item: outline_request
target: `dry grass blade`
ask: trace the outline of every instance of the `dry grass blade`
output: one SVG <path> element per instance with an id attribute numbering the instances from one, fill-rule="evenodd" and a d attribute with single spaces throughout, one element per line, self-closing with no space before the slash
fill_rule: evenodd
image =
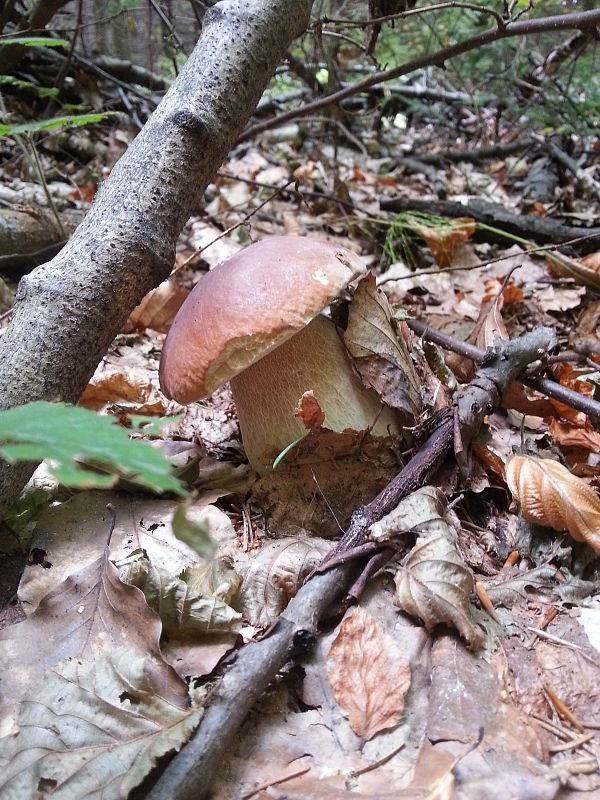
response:
<path id="1" fill-rule="evenodd" d="M 592 487 L 579 478 L 573 475 L 563 466 L 555 461 L 536 459 L 524 456 L 516 456 L 508 464 L 506 470 L 506 480 L 513 496 L 520 503 L 523 517 L 528 521 L 551 527 L 558 531 L 567 530 L 577 541 L 585 541 L 600 555 L 600 499 Z"/>

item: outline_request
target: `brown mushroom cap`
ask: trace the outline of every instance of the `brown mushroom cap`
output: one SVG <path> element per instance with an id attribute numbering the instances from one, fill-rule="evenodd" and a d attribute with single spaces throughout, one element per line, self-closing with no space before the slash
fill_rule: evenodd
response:
<path id="1" fill-rule="evenodd" d="M 279 236 L 261 241 L 228 258 L 203 277 L 179 310 L 165 342 L 160 365 L 160 385 L 167 396 L 184 404 L 203 398 L 300 331 L 354 279 L 364 273 L 364 268 L 356 255 L 342 248 L 322 241 L 293 236 Z"/>

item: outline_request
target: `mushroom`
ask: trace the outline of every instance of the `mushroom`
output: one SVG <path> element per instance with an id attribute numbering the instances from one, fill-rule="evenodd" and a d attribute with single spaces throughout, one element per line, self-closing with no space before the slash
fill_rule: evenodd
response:
<path id="1" fill-rule="evenodd" d="M 335 431 L 371 429 L 376 436 L 399 430 L 392 410 L 383 405 L 375 392 L 365 388 L 353 370 L 334 323 L 320 313 L 353 280 L 365 272 L 357 255 L 330 243 L 293 236 L 279 236 L 262 240 L 226 259 L 201 279 L 177 313 L 164 345 L 160 366 L 160 384 L 165 396 L 185 404 L 204 398 L 230 379 L 246 455 L 258 473 L 265 473 L 264 454 L 281 451 L 306 431 L 294 413 L 300 397 L 311 389 L 325 415 L 324 426 Z"/>

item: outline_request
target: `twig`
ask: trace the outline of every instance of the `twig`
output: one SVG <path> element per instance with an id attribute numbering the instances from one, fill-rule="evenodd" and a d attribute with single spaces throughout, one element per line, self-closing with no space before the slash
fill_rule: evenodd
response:
<path id="1" fill-rule="evenodd" d="M 600 9 L 575 13 L 559 15 L 510 23 L 490 29 L 463 41 L 441 49 L 431 54 L 418 57 L 396 68 L 377 72 L 363 80 L 318 99 L 308 104 L 286 112 L 274 118 L 247 128 L 237 141 L 243 142 L 266 130 L 279 126 L 293 119 L 301 117 L 379 84 L 399 77 L 422 68 L 433 66 L 443 67 L 446 61 L 457 56 L 498 40 L 510 37 L 576 28 L 581 29 L 594 28 L 600 21 Z"/>
<path id="2" fill-rule="evenodd" d="M 565 153 L 552 141 L 549 140 L 544 143 L 554 159 L 558 161 L 570 171 L 571 171 L 579 183 L 594 195 L 597 200 L 600 200 L 600 183 L 595 180 L 580 167 L 575 160 Z"/>
<path id="3" fill-rule="evenodd" d="M 213 693 L 194 737 L 175 757 L 147 796 L 147 800 L 203 800 L 209 791 L 212 779 L 232 739 L 252 706 L 288 659 L 296 637 L 300 635 L 305 643 L 307 633 L 314 634 L 320 619 L 331 605 L 342 597 L 356 577 L 356 568 L 349 563 L 322 574 L 317 574 L 304 584 L 264 638 L 245 647 Z M 459 411 L 465 445 L 475 435 L 485 415 L 491 412 L 510 382 L 529 363 L 539 357 L 539 352 L 551 350 L 556 341 L 554 332 L 547 328 L 541 328 L 510 342 L 500 342 L 494 358 L 478 371 L 474 380 L 461 395 Z M 431 477 L 449 454 L 452 443 L 452 414 L 441 414 L 440 425 L 399 474 L 372 502 L 354 512 L 350 525 L 340 544 L 362 544 L 369 526 L 394 507 L 405 496 Z"/>
<path id="4" fill-rule="evenodd" d="M 594 422 L 600 422 L 600 402 L 596 401 L 546 378 L 521 376 L 519 380 L 526 385 L 544 394 L 588 415 Z M 418 335 L 442 347 L 472 360 L 480 364 L 488 357 L 487 352 L 473 345 L 431 328 L 425 323 L 419 320 L 409 319 L 405 323 Z"/>

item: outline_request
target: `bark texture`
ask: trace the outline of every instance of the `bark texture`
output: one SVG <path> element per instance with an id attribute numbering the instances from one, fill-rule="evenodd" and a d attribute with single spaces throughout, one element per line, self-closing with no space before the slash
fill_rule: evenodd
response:
<path id="1" fill-rule="evenodd" d="M 308 24 L 312 0 L 224 0 L 207 11 L 198 45 L 163 101 L 98 192 L 91 210 L 63 250 L 51 261 L 24 278 L 19 285 L 12 324 L 0 341 L 0 409 L 39 399 L 76 402 L 115 335 L 144 294 L 168 276 L 173 263 L 177 236 L 202 196 L 211 177 L 239 135 L 290 43 Z M 0 509 L 12 501 L 32 472 L 31 464 L 14 467 L 0 462 Z"/>

